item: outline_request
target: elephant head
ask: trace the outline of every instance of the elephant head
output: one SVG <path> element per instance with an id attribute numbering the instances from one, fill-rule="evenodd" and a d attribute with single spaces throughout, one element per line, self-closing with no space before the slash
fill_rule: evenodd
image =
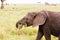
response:
<path id="1" fill-rule="evenodd" d="M 32 26 L 43 25 L 45 23 L 47 16 L 45 12 L 29 12 L 29 13 L 16 23 L 16 27 L 18 28 L 18 27 L 22 27 L 23 25 Z M 19 26 L 19 25 L 20 25 L 21 26 Z"/>

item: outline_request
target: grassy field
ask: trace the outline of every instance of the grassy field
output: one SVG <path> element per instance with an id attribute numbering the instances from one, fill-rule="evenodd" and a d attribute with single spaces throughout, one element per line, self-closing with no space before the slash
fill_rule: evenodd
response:
<path id="1" fill-rule="evenodd" d="M 35 11 L 48 10 L 53 11 L 57 11 L 55 12 L 60 11 L 60 6 L 54 6 L 40 5 L 10 5 L 8 6 L 9 5 L 5 6 L 5 8 L 1 10 L 0 8 L 0 40 L 35 40 L 37 33 L 38 28 L 34 28 L 30 27 L 26 28 L 22 28 L 21 30 L 18 30 L 15 25 L 17 21 L 24 17 L 28 12 Z M 53 36 L 52 35 L 52 40 L 57 40 L 57 38 Z M 43 36 L 42 40 L 46 39 L 44 38 Z"/>

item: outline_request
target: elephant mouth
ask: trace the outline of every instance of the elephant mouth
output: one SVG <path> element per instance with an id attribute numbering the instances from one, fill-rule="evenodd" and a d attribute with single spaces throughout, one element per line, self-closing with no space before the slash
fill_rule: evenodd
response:
<path id="1" fill-rule="evenodd" d="M 22 29 L 23 27 L 27 27 L 27 24 L 25 23 L 23 24 L 18 24 L 18 29 Z"/>

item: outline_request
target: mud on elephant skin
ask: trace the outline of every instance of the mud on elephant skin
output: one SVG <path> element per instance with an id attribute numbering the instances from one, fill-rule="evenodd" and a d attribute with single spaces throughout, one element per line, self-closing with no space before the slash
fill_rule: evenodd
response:
<path id="1" fill-rule="evenodd" d="M 41 39 L 43 36 L 44 35 L 46 40 L 51 40 L 51 34 L 59 38 L 57 39 L 60 40 L 60 12 L 47 11 L 42 11 L 38 12 L 30 12 L 24 17 L 16 23 L 16 27 L 19 28 L 17 27 L 22 27 L 18 25 L 23 25 L 27 24 L 27 26 L 33 26 L 31 27 L 38 26 L 39 26 L 38 32 L 36 40 L 41 40 Z"/>

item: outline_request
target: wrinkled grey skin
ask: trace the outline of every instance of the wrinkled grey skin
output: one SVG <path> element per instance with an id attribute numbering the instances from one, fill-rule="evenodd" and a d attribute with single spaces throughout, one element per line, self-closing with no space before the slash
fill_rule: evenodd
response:
<path id="1" fill-rule="evenodd" d="M 41 40 L 41 39 L 43 36 L 44 35 L 46 40 L 51 40 L 51 34 L 59 38 L 57 39 L 60 40 L 60 12 L 56 12 L 48 11 L 41 11 L 39 12 L 33 12 L 29 13 L 23 18 L 16 23 L 16 27 L 18 28 L 18 23 L 20 25 L 22 25 L 20 24 L 25 25 L 26 22 L 27 26 L 33 26 L 33 27 L 38 25 L 39 27 L 37 36 L 36 40 Z"/>

